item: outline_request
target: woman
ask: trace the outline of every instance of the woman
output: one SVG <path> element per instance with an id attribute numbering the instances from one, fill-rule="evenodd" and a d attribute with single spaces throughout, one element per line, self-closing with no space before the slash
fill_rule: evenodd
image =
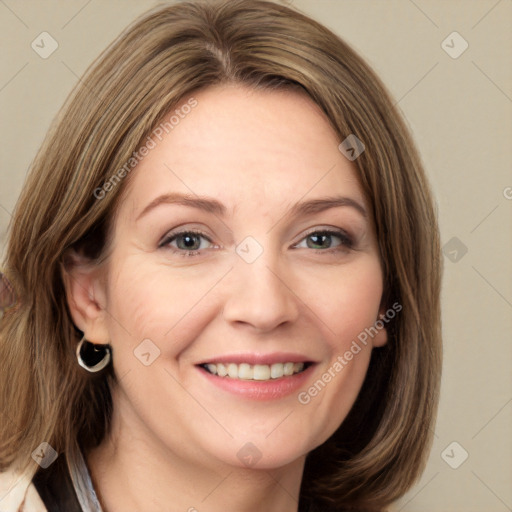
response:
<path id="1" fill-rule="evenodd" d="M 34 162 L 15 213 L 6 254 L 4 278 L 17 298 L 17 304 L 6 311 L 0 327 L 1 374 L 10 376 L 0 392 L 5 417 L 1 432 L 0 465 L 3 475 L 2 510 L 293 511 L 382 510 L 405 492 L 422 472 L 437 404 L 440 372 L 440 264 L 437 225 L 428 184 L 410 136 L 379 79 L 350 47 L 321 25 L 286 7 L 264 1 L 228 0 L 211 3 L 195 1 L 155 9 L 132 26 L 95 62 L 63 109 Z"/>

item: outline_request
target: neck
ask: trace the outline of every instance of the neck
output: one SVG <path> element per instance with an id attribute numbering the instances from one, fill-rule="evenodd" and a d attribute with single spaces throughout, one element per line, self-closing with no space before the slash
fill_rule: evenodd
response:
<path id="1" fill-rule="evenodd" d="M 165 445 L 149 431 L 141 420 L 131 411 L 122 410 L 119 406 L 113 417 L 109 436 L 86 457 L 96 492 L 105 512 L 123 512 L 127 510 L 151 510 L 156 512 L 224 512 L 231 509 L 240 512 L 297 512 L 300 488 L 305 458 L 301 457 L 283 467 L 268 469 L 259 469 L 227 464 L 196 454 L 188 458 Z"/>

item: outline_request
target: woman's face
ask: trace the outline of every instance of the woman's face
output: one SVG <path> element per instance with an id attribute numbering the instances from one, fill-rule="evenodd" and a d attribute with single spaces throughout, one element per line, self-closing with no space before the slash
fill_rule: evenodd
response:
<path id="1" fill-rule="evenodd" d="M 339 140 L 317 106 L 306 97 L 294 92 L 256 91 L 237 86 L 221 86 L 196 93 L 197 105 L 165 134 L 135 168 L 117 212 L 113 233 L 113 251 L 106 267 L 103 307 L 108 314 L 102 320 L 113 349 L 113 366 L 119 382 L 114 392 L 115 419 L 134 436 L 143 436 L 148 445 L 202 465 L 221 462 L 237 466 L 280 467 L 302 457 L 324 441 L 339 427 L 353 404 L 367 371 L 372 347 L 386 343 L 385 330 L 361 343 L 357 337 L 379 319 L 383 277 L 370 211 L 356 177 L 355 167 L 338 149 Z"/>

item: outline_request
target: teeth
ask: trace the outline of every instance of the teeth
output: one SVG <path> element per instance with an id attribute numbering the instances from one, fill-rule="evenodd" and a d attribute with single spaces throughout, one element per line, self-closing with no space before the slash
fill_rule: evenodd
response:
<path id="1" fill-rule="evenodd" d="M 218 364 L 217 367 L 217 374 L 222 377 L 224 377 L 226 376 L 228 372 L 226 366 L 223 364 Z"/>
<path id="2" fill-rule="evenodd" d="M 283 366 L 283 371 L 285 376 L 289 376 L 293 374 L 294 370 L 294 363 L 285 363 Z"/>
<path id="3" fill-rule="evenodd" d="M 228 366 L 228 376 L 231 378 L 238 378 L 238 367 L 236 364 L 230 363 Z"/>
<path id="4" fill-rule="evenodd" d="M 270 366 L 266 365 L 254 365 L 253 372 L 253 379 L 256 380 L 269 380 L 271 375 L 271 373 Z"/>
<path id="5" fill-rule="evenodd" d="M 284 365 L 280 363 L 272 364 L 270 368 L 270 374 L 271 378 L 279 378 L 283 376 L 284 374 Z"/>
<path id="6" fill-rule="evenodd" d="M 248 364 L 244 363 L 243 363 L 239 365 L 238 366 L 238 373 L 236 378 L 245 379 L 249 380 L 253 379 L 254 371 L 252 366 Z"/>
<path id="7" fill-rule="evenodd" d="M 215 375 L 236 379 L 265 381 L 295 374 L 303 371 L 305 364 L 301 363 L 285 362 L 287 363 L 277 363 L 270 365 L 250 365 L 246 363 L 242 363 L 238 365 L 233 363 L 226 364 L 220 363 L 215 364 L 209 363 L 203 366 L 210 372 Z"/>

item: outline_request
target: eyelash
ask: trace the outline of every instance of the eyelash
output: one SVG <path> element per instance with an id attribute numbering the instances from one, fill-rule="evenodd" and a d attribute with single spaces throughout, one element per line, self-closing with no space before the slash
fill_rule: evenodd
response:
<path id="1" fill-rule="evenodd" d="M 298 242 L 298 244 L 312 235 L 321 235 L 334 236 L 339 238 L 341 242 L 339 245 L 326 249 L 313 249 L 311 250 L 330 254 L 349 249 L 354 248 L 354 243 L 351 237 L 345 232 L 341 230 L 323 229 L 317 229 L 309 232 Z M 190 257 L 202 255 L 202 252 L 198 250 L 185 250 L 173 248 L 169 244 L 181 235 L 191 234 L 203 237 L 209 242 L 212 243 L 211 239 L 201 231 L 190 229 L 166 235 L 159 245 L 159 248 L 170 248 L 172 252 L 178 254 L 182 257 Z"/>

